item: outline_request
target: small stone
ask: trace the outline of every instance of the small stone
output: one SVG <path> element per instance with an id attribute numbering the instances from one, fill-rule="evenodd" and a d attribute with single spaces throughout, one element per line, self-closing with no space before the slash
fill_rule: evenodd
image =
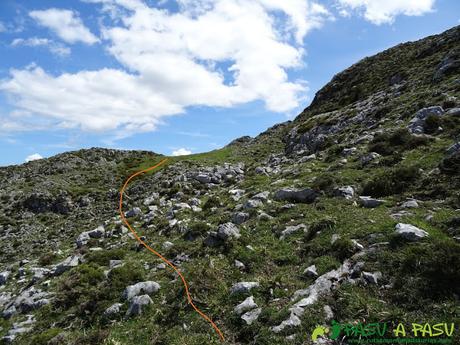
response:
<path id="1" fill-rule="evenodd" d="M 126 212 L 125 213 L 125 217 L 129 218 L 137 216 L 141 214 L 142 212 L 140 208 L 138 207 L 134 207 L 134 208 Z"/>
<path id="2" fill-rule="evenodd" d="M 380 272 L 376 272 L 372 273 L 368 272 L 362 272 L 362 275 L 365 280 L 366 281 L 371 284 L 378 284 L 378 282 L 381 278 L 382 277 L 382 273 Z"/>
<path id="3" fill-rule="evenodd" d="M 240 261 L 239 260 L 235 260 L 234 263 L 235 267 L 241 270 L 244 270 L 246 268 L 244 264 Z"/>
<path id="4" fill-rule="evenodd" d="M 360 204 L 364 207 L 367 208 L 375 208 L 379 206 L 385 202 L 382 200 L 372 198 L 368 196 L 360 196 L 359 199 Z"/>
<path id="5" fill-rule="evenodd" d="M 244 204 L 244 208 L 246 209 L 250 209 L 257 208 L 263 206 L 263 201 L 258 199 L 250 199 Z"/>
<path id="6" fill-rule="evenodd" d="M 169 241 L 165 241 L 162 245 L 163 249 L 167 250 L 173 247 L 174 245 L 173 243 Z"/>
<path id="7" fill-rule="evenodd" d="M 409 200 L 405 202 L 400 206 L 403 208 L 415 208 L 419 207 L 419 205 L 416 200 L 410 199 L 412 200 Z"/>
<path id="8" fill-rule="evenodd" d="M 104 317 L 111 318 L 119 314 L 121 310 L 121 308 L 123 304 L 121 303 L 116 303 L 106 309 L 103 314 Z"/>
<path id="9" fill-rule="evenodd" d="M 250 217 L 251 216 L 247 213 L 243 212 L 238 212 L 234 214 L 232 218 L 232 222 L 236 224 L 237 225 L 239 225 L 247 221 Z"/>
<path id="10" fill-rule="evenodd" d="M 331 244 L 333 244 L 338 240 L 341 238 L 339 234 L 333 234 L 331 238 Z"/>
<path id="11" fill-rule="evenodd" d="M 314 278 L 318 276 L 317 269 L 315 265 L 311 265 L 305 269 L 303 273 L 308 277 Z"/>
<path id="12" fill-rule="evenodd" d="M 0 286 L 5 285 L 7 281 L 10 274 L 10 272 L 8 271 L 4 271 L 0 273 Z"/>
<path id="13" fill-rule="evenodd" d="M 229 222 L 229 223 L 220 224 L 217 230 L 217 236 L 224 241 L 233 238 L 233 239 L 237 239 L 242 235 L 240 235 L 238 227 L 234 224 Z"/>
<path id="14" fill-rule="evenodd" d="M 122 260 L 110 260 L 109 263 L 109 268 L 112 269 L 116 267 L 122 266 L 123 262 Z"/>
<path id="15" fill-rule="evenodd" d="M 325 305 L 323 308 L 323 310 L 325 314 L 325 321 L 329 321 L 333 319 L 334 318 L 334 314 L 331 307 L 329 305 Z"/>
<path id="16" fill-rule="evenodd" d="M 250 325 L 255 321 L 256 321 L 261 313 L 262 309 L 260 308 L 258 308 L 247 312 L 241 316 L 241 320 L 242 319 L 247 323 L 245 324 Z"/>
<path id="17" fill-rule="evenodd" d="M 304 203 L 311 203 L 315 201 L 318 195 L 318 194 L 314 189 L 306 188 L 301 190 L 286 188 L 277 191 L 274 196 L 274 199 L 280 201 L 286 201 Z"/>
<path id="18" fill-rule="evenodd" d="M 251 289 L 259 287 L 260 284 L 257 282 L 238 282 L 240 283 L 235 283 L 231 288 L 230 292 L 231 294 L 242 293 L 246 293 L 250 291 Z"/>
<path id="19" fill-rule="evenodd" d="M 145 306 L 152 304 L 153 304 L 153 302 L 149 295 L 142 295 L 140 296 L 135 296 L 132 300 L 126 314 L 127 317 L 141 315 Z"/>
<path id="20" fill-rule="evenodd" d="M 140 282 L 133 285 L 128 286 L 124 291 L 122 297 L 127 300 L 130 300 L 137 296 L 141 294 L 151 294 L 155 293 L 160 289 L 160 285 L 156 282 L 152 281 L 147 281 L 143 282 Z"/>
<path id="21" fill-rule="evenodd" d="M 234 312 L 239 315 L 244 313 L 250 310 L 257 308 L 259 306 L 255 303 L 253 295 L 247 298 L 241 303 L 234 308 Z"/>
<path id="22" fill-rule="evenodd" d="M 354 191 L 353 187 L 349 186 L 345 186 L 343 187 L 335 188 L 333 192 L 335 196 L 342 197 L 348 200 L 352 199 L 354 196 Z"/>
<path id="23" fill-rule="evenodd" d="M 410 224 L 398 223 L 395 228 L 397 234 L 401 237 L 409 241 L 417 241 L 426 237 L 429 235 L 427 232 L 414 226 Z"/>
<path id="24" fill-rule="evenodd" d="M 300 225 L 292 226 L 287 226 L 281 233 L 280 239 L 284 239 L 289 236 L 297 232 L 302 231 L 306 231 L 307 227 L 307 226 L 303 224 L 298 224 Z"/>

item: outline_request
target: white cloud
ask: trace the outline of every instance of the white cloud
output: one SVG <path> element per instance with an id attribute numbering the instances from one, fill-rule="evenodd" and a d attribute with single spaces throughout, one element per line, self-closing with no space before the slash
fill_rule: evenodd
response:
<path id="1" fill-rule="evenodd" d="M 36 153 L 30 155 L 25 158 L 25 162 L 35 161 L 36 160 L 43 159 L 43 158 L 40 154 Z"/>
<path id="2" fill-rule="evenodd" d="M 436 0 L 338 0 L 338 3 L 343 6 L 343 10 L 349 9 L 363 11 L 364 17 L 371 22 L 378 25 L 393 22 L 396 16 L 400 15 L 413 16 L 419 16 L 432 11 Z"/>
<path id="3" fill-rule="evenodd" d="M 0 33 L 2 32 L 6 32 L 7 30 L 6 26 L 4 26 L 6 25 L 2 23 L 4 22 L 0 22 Z"/>
<path id="4" fill-rule="evenodd" d="M 172 156 L 180 156 L 193 154 L 191 153 L 193 152 L 185 148 L 180 148 L 176 150 L 175 149 L 172 153 Z"/>
<path id="5" fill-rule="evenodd" d="M 32 38 L 25 39 L 21 38 L 17 38 L 12 41 L 11 45 L 15 47 L 18 46 L 42 47 L 46 47 L 54 54 L 61 56 L 67 56 L 71 53 L 71 49 L 59 43 L 57 43 L 52 40 L 45 38 L 32 37 Z"/>
<path id="6" fill-rule="evenodd" d="M 93 44 L 99 41 L 99 40 L 83 23 L 78 14 L 70 10 L 51 8 L 50 9 L 38 11 L 32 11 L 28 14 L 41 25 L 50 29 L 58 35 L 63 40 L 69 43 L 82 42 L 88 44 Z"/>
<path id="7" fill-rule="evenodd" d="M 181 0 L 178 14 L 147 6 L 139 0 L 85 0 L 89 2 L 100 2 L 111 15 L 119 15 L 118 21 L 102 30 L 107 49 L 126 70 L 105 69 L 52 75 L 38 67 L 21 70 L 12 70 L 9 80 L 0 81 L 0 89 L 12 96 L 16 105 L 20 108 L 53 120 L 61 127 L 78 127 L 86 130 L 105 131 L 116 131 L 118 138 L 137 132 L 153 130 L 165 116 L 183 113 L 188 106 L 208 106 L 229 107 L 261 99 L 269 110 L 279 112 L 290 111 L 298 106 L 307 89 L 304 81 L 289 81 L 288 69 L 301 67 L 304 50 L 302 41 L 307 33 L 332 17 L 323 6 L 308 0 L 293 0 L 285 3 L 273 0 Z M 39 12 L 61 11 L 53 9 Z M 113 12 L 114 7 L 121 9 Z"/>

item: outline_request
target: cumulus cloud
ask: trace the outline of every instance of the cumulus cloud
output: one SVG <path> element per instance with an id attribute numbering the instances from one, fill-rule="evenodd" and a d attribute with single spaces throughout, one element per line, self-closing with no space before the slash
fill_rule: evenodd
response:
<path id="1" fill-rule="evenodd" d="M 35 161 L 36 160 L 43 159 L 43 158 L 40 154 L 36 153 L 30 155 L 25 158 L 25 162 Z"/>
<path id="2" fill-rule="evenodd" d="M 38 67 L 21 70 L 12 70 L 10 78 L 0 83 L 0 89 L 9 94 L 19 108 L 57 121 L 59 126 L 67 126 L 99 131 L 118 131 L 120 136 L 129 133 L 152 130 L 161 122 L 163 117 L 184 112 L 188 106 L 208 106 L 229 107 L 261 99 L 270 111 L 285 112 L 296 108 L 307 90 L 304 82 L 289 80 L 288 69 L 301 67 L 304 50 L 302 41 L 306 34 L 332 17 L 326 8 L 310 0 L 294 0 L 287 2 L 271 0 L 178 0 L 180 11 L 173 13 L 159 8 L 151 7 L 139 0 L 85 0 L 90 2 L 103 4 L 103 8 L 119 18 L 102 30 L 104 42 L 109 52 L 125 69 L 105 69 L 53 75 Z M 71 11 L 51 9 L 44 11 L 34 11 L 30 15 L 52 29 L 68 42 L 83 40 L 91 44 L 96 38 L 82 26 L 80 19 Z M 65 20 L 59 19 L 58 13 L 64 15 Z"/>
<path id="3" fill-rule="evenodd" d="M 50 29 L 63 40 L 69 43 L 82 42 L 90 45 L 100 41 L 83 23 L 78 14 L 70 10 L 53 8 L 50 9 L 33 11 L 29 12 L 29 16 L 36 20 L 41 25 Z"/>
<path id="4" fill-rule="evenodd" d="M 378 25 L 393 22 L 396 16 L 400 15 L 415 16 L 419 16 L 432 11 L 436 0 L 357 0 L 337 0 L 342 7 L 343 13 L 348 13 L 346 9 L 362 11 L 365 18 L 371 22 Z"/>
<path id="5" fill-rule="evenodd" d="M 188 155 L 192 154 L 192 151 L 185 148 L 180 148 L 176 150 L 175 149 L 172 153 L 172 156 L 179 156 Z"/>
<path id="6" fill-rule="evenodd" d="M 57 43 L 52 40 L 45 38 L 32 37 L 27 39 L 21 38 L 17 38 L 12 41 L 11 46 L 15 47 L 18 46 L 42 47 L 46 47 L 54 54 L 61 56 L 67 56 L 71 53 L 71 49 L 61 44 Z"/>

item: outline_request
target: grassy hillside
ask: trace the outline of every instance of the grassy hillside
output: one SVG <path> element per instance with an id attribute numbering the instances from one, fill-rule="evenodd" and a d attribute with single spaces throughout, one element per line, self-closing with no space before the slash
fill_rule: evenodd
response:
<path id="1" fill-rule="evenodd" d="M 187 279 L 196 305 L 214 320 L 225 336 L 225 344 L 312 344 L 311 334 L 317 325 L 330 326 L 333 319 L 340 323 L 379 322 L 459 323 L 460 239 L 460 143 L 460 55 L 460 27 L 456 27 L 442 34 L 398 46 L 361 61 L 334 77 L 316 96 L 312 104 L 293 121 L 275 126 L 255 138 L 240 138 L 218 151 L 172 158 L 162 168 L 136 178 L 127 189 L 124 206 L 129 221 L 147 243 L 179 267 Z M 117 211 L 119 191 L 124 180 L 134 172 L 153 165 L 165 157 L 149 152 L 94 149 L 72 152 L 18 166 L 0 168 L 0 234 L 2 249 L 0 256 L 0 336 L 6 344 L 221 344 L 215 332 L 187 303 L 180 279 L 156 257 L 139 245 L 122 223 Z M 138 290 L 148 304 L 133 312 L 136 300 L 122 297 L 127 286 L 150 281 L 160 284 L 159 291 Z M 236 291 L 240 282 L 254 282 L 252 287 Z M 460 343 L 458 328 L 451 343 Z M 234 308 L 246 300 L 244 312 Z M 323 344 L 339 344 L 331 340 L 323 339 Z"/>

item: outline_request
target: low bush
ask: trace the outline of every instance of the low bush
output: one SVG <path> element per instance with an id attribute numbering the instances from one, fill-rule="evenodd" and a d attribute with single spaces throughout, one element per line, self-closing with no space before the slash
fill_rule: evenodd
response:
<path id="1" fill-rule="evenodd" d="M 447 175 L 459 175 L 460 173 L 460 152 L 457 152 L 457 153 L 447 157 L 443 159 L 439 165 L 441 172 Z"/>
<path id="2" fill-rule="evenodd" d="M 386 169 L 366 183 L 363 188 L 363 195 L 369 195 L 373 197 L 379 197 L 388 196 L 406 191 L 421 175 L 418 167 L 414 166 L 403 166 L 399 167 Z"/>
<path id="3" fill-rule="evenodd" d="M 86 257 L 88 262 L 92 262 L 97 264 L 101 266 L 108 266 L 111 259 L 112 260 L 119 260 L 123 259 L 126 254 L 125 250 L 121 249 L 111 249 L 113 250 L 108 250 L 96 251 L 88 253 Z"/>
<path id="4" fill-rule="evenodd" d="M 460 295 L 460 286 L 458 283 L 460 280 L 460 244 L 454 242 L 450 239 L 434 239 L 429 244 L 413 246 L 408 247 L 399 255 L 394 255 L 393 267 L 399 267 L 395 280 L 393 299 L 396 303 L 415 309 L 423 307 L 428 300 L 431 304 L 433 300 L 437 301 L 450 299 L 456 295 Z"/>
<path id="5" fill-rule="evenodd" d="M 422 136 L 415 136 L 410 133 L 407 129 L 399 129 L 399 130 L 392 132 L 383 133 L 375 136 L 373 140 L 369 143 L 368 150 L 370 152 L 376 152 L 382 155 L 391 155 L 397 152 L 402 152 L 416 148 L 420 146 L 427 145 L 431 140 L 430 138 Z"/>

